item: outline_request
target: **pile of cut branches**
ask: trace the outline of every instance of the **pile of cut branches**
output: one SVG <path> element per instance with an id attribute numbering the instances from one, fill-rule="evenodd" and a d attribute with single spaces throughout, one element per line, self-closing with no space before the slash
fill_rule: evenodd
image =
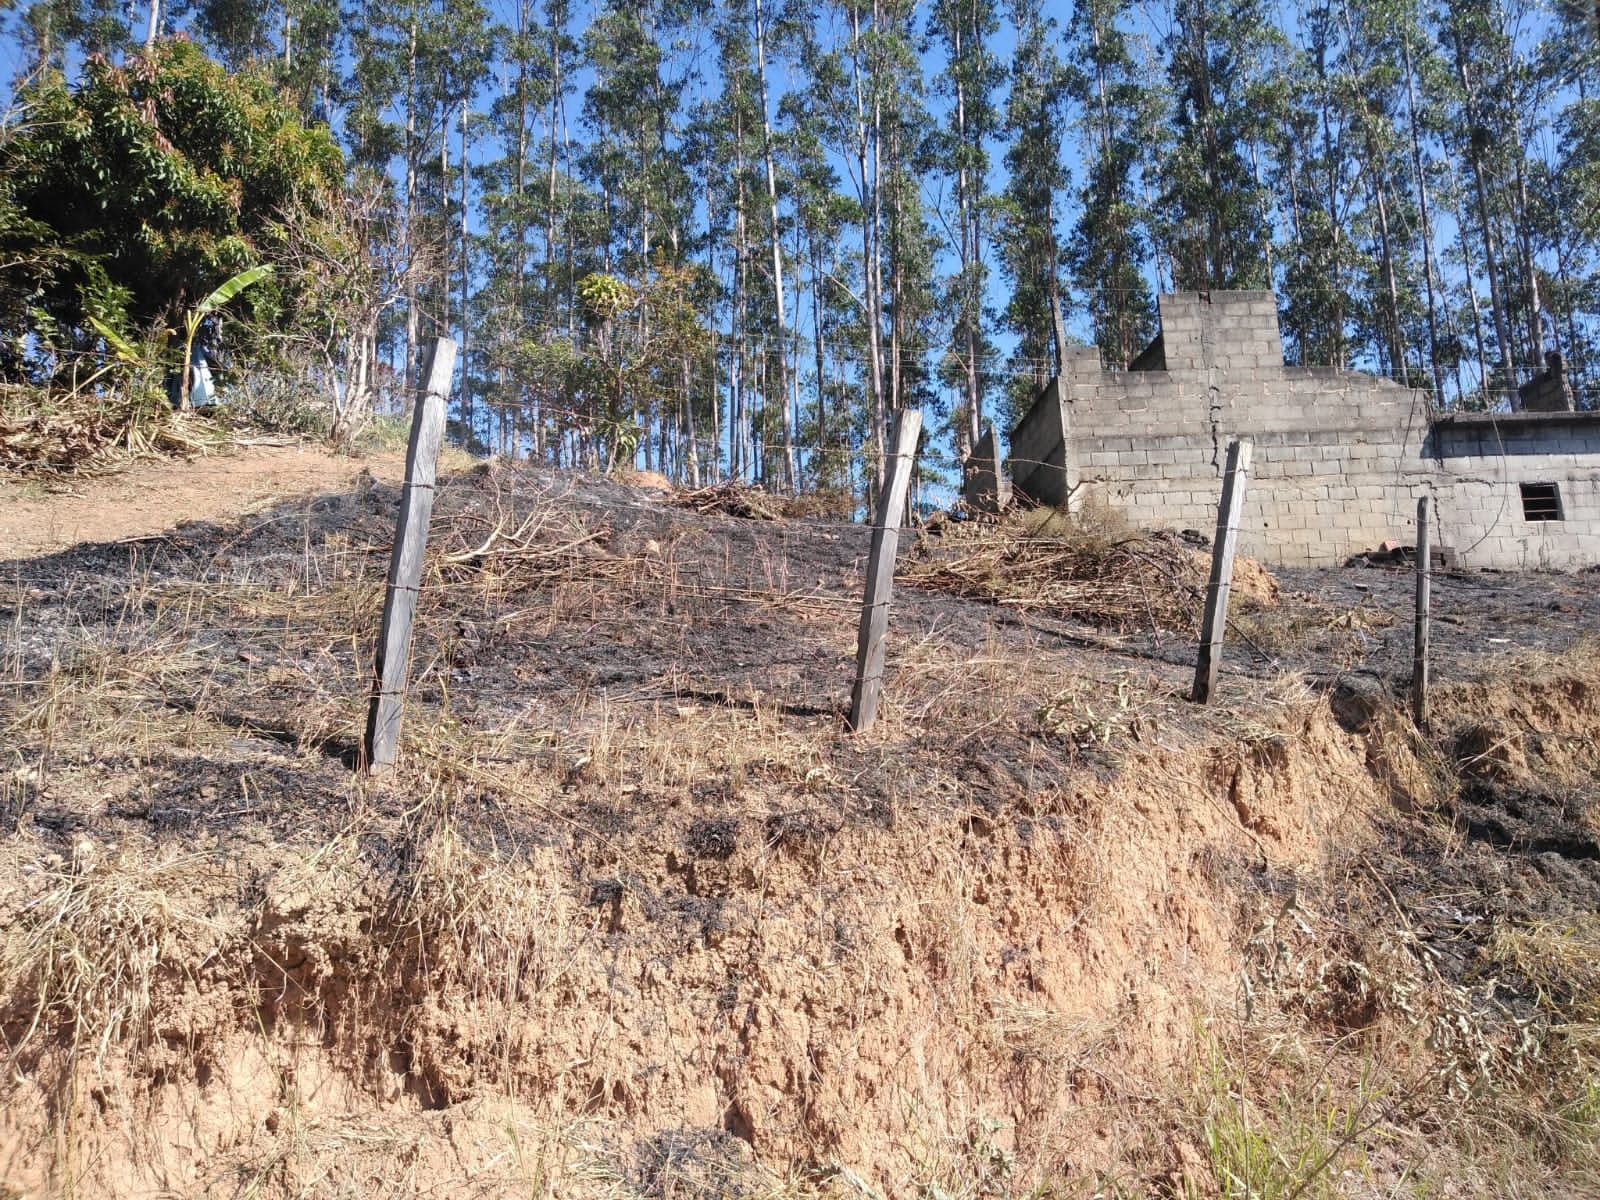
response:
<path id="1" fill-rule="evenodd" d="M 207 446 L 202 436 L 176 421 L 163 405 L 143 404 L 116 394 L 102 397 L 77 392 L 52 396 L 39 389 L 12 385 L 0 387 L 0 470 L 64 471 L 111 463 L 119 458 L 164 453 L 202 453 Z"/>
<path id="2" fill-rule="evenodd" d="M 785 514 L 782 501 L 766 493 L 761 486 L 728 481 L 673 496 L 671 503 L 701 513 L 717 512 L 734 517 L 756 520 L 777 520 Z"/>
<path id="3" fill-rule="evenodd" d="M 908 586 L 940 591 L 1029 611 L 1047 611 L 1100 626 L 1120 629 L 1144 626 L 1181 631 L 1196 629 L 1209 569 L 1209 556 L 1168 533 L 1130 533 L 1113 539 L 1069 533 L 1056 536 L 1005 526 L 985 529 L 982 537 L 962 539 L 935 549 L 929 540 L 923 543 L 925 556 L 902 565 L 897 578 Z"/>
<path id="4" fill-rule="evenodd" d="M 513 497 L 495 481 L 493 495 L 486 503 L 452 515 L 442 526 L 436 560 L 449 579 L 459 581 L 487 570 L 515 580 L 522 587 L 548 586 L 570 578 L 593 576 L 603 564 L 617 557 L 606 548 L 612 532 L 609 527 L 589 528 L 574 510 L 559 503 L 559 498 L 539 497 L 546 502 L 528 505 L 527 498 Z"/>

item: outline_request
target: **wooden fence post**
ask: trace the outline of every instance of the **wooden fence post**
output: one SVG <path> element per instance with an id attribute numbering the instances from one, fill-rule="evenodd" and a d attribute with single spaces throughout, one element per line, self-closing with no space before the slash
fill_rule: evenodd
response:
<path id="1" fill-rule="evenodd" d="M 1208 703 L 1218 680 L 1239 523 L 1252 455 L 1252 445 L 1248 440 L 1236 439 L 1229 444 L 1213 549 L 1212 565 L 1207 589 L 1192 699 L 1201 704 Z"/>
<path id="2" fill-rule="evenodd" d="M 408 448 L 405 478 L 390 565 L 363 752 L 363 765 L 370 771 L 390 767 L 396 761 L 403 699 L 407 686 L 412 625 L 416 609 L 435 488 L 437 462 L 445 424 L 445 406 L 456 356 L 456 344 L 443 336 L 434 341 L 423 373 L 424 387 L 416 400 Z"/>
<path id="3" fill-rule="evenodd" d="M 1419 728 L 1426 725 L 1429 678 L 1428 662 L 1430 635 L 1431 571 L 1430 501 L 1427 496 L 1418 498 L 1415 573 L 1415 614 L 1412 689 L 1412 706 L 1414 719 Z"/>
<path id="4" fill-rule="evenodd" d="M 891 450 L 888 475 L 879 498 L 876 521 L 873 525 L 863 605 L 858 634 L 858 662 L 848 721 L 853 731 L 864 731 L 874 722 L 879 703 L 886 652 L 885 642 L 900 526 L 903 522 L 908 489 L 921 425 L 920 409 L 897 410 L 890 438 Z"/>

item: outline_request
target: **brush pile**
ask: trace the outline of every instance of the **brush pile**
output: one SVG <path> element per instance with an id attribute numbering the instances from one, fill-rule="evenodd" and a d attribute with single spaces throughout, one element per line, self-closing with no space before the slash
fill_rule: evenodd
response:
<path id="1" fill-rule="evenodd" d="M 1113 629 L 1149 628 L 1188 632 L 1197 628 L 1209 571 L 1210 555 L 1169 532 L 1145 533 L 1123 530 L 1110 535 L 1079 523 L 1053 519 L 983 527 L 936 548 L 930 539 L 922 540 L 920 557 L 902 566 L 896 578 L 908 586 L 950 593 L 1029 611 L 1043 611 Z M 1258 563 L 1236 559 L 1234 598 L 1271 604 L 1276 594 L 1276 582 Z"/>
<path id="2" fill-rule="evenodd" d="M 786 514 L 781 500 L 768 494 L 759 486 L 730 481 L 679 494 L 672 498 L 672 504 L 704 514 L 714 512 L 738 518 L 768 521 L 780 519 Z"/>
<path id="3" fill-rule="evenodd" d="M 162 403 L 146 405 L 117 394 L 101 397 L 78 392 L 52 397 L 37 389 L 0 385 L 0 470 L 63 471 L 104 464 L 120 456 L 134 457 L 158 453 L 200 453 L 205 449 L 204 440 L 175 421 Z"/>

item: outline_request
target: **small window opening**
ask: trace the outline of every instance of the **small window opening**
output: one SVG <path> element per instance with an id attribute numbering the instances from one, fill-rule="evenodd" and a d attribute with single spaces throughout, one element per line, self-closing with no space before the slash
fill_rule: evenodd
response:
<path id="1" fill-rule="evenodd" d="M 1524 519 L 1531 522 L 1562 521 L 1562 516 L 1558 486 L 1552 483 L 1521 483 L 1520 488 Z"/>

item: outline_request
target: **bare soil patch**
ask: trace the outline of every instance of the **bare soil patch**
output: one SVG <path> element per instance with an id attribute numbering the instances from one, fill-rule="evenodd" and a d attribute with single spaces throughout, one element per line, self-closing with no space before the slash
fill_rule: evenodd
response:
<path id="1" fill-rule="evenodd" d="M 390 482 L 403 476 L 403 455 L 380 451 L 356 457 L 335 454 L 318 445 L 232 447 L 187 461 L 165 459 L 136 462 L 114 473 L 5 478 L 0 472 L 0 561 L 53 553 L 81 543 L 104 543 L 151 537 L 187 521 L 226 521 L 295 496 L 347 490 L 362 473 Z"/>

